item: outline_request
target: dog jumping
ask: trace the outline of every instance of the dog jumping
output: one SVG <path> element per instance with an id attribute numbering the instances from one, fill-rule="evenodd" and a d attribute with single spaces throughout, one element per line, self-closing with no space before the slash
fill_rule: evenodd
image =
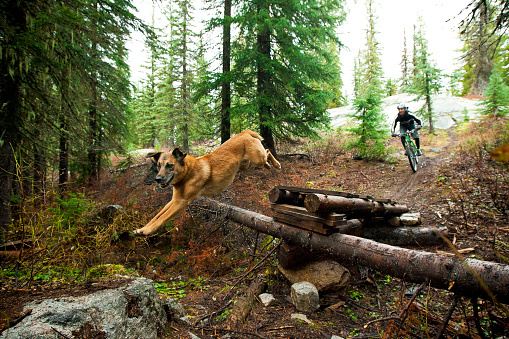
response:
<path id="1" fill-rule="evenodd" d="M 154 180 L 164 188 L 171 184 L 173 188 L 173 195 L 171 201 L 146 225 L 142 228 L 135 230 L 133 234 L 142 235 L 151 235 L 188 206 L 197 196 L 212 196 L 220 193 L 233 182 L 236 174 L 240 170 L 248 170 L 252 165 L 263 166 L 269 169 L 273 166 L 281 170 L 281 166 L 269 150 L 264 148 L 261 142 L 263 138 L 255 132 L 247 130 L 236 135 L 228 140 L 211 153 L 201 157 L 195 158 L 176 148 L 171 152 L 160 152 L 147 154 L 157 164 L 158 172 Z"/>

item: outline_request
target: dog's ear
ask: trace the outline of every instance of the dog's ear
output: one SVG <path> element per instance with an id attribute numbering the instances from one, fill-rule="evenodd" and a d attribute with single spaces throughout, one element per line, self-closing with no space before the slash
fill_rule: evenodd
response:
<path id="1" fill-rule="evenodd" d="M 146 155 L 146 158 L 150 158 L 156 163 L 157 163 L 159 158 L 162 153 L 163 152 L 151 152 Z"/>
<path id="2" fill-rule="evenodd" d="M 179 149 L 180 148 L 175 148 L 172 152 L 172 154 L 178 162 L 182 165 L 184 165 L 184 158 L 185 158 L 187 154 Z"/>

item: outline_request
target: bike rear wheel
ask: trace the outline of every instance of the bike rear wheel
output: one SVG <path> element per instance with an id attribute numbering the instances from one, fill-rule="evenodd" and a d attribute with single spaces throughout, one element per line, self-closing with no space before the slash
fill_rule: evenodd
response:
<path id="1" fill-rule="evenodd" d="M 414 144 L 413 143 L 409 143 L 407 150 L 410 167 L 412 168 L 413 172 L 416 172 L 418 168 L 417 150 Z"/>

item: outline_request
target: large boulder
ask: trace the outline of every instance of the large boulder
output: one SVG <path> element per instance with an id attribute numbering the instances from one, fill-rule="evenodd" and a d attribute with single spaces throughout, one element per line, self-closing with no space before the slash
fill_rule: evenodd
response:
<path id="1" fill-rule="evenodd" d="M 293 284 L 299 282 L 306 281 L 312 283 L 321 292 L 325 291 L 330 292 L 340 292 L 349 286 L 351 278 L 350 272 L 344 267 L 335 261 L 331 260 L 323 260 L 309 263 L 297 267 L 289 268 L 284 268 L 279 265 L 278 267 L 281 273 Z"/>
<path id="2" fill-rule="evenodd" d="M 4 331 L 0 338 L 5 339 L 25 338 L 38 339 L 58 337 L 77 338 L 101 338 L 116 339 L 133 338 L 146 339 L 158 337 L 158 331 L 162 330 L 167 321 L 167 317 L 151 279 L 137 278 L 125 285 L 115 289 L 103 290 L 89 295 L 78 297 L 65 297 L 57 299 L 47 299 L 33 302 L 25 305 L 24 311 L 31 309 L 32 313 L 17 325 Z"/>

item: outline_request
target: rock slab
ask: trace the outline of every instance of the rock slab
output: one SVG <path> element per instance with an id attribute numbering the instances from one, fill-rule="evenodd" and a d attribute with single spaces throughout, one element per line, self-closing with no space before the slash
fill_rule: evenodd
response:
<path id="1" fill-rule="evenodd" d="M 308 263 L 301 266 L 286 269 L 279 265 L 277 266 L 281 272 L 292 284 L 304 281 L 311 282 L 320 292 L 324 291 L 333 292 L 340 292 L 350 285 L 351 275 L 347 269 L 335 261 L 329 260 L 324 260 Z"/>
<path id="2" fill-rule="evenodd" d="M 24 311 L 32 308 L 32 313 L 15 326 L 4 331 L 0 338 L 5 339 L 25 338 L 38 339 L 60 337 L 75 338 L 122 339 L 126 338 L 153 339 L 158 338 L 158 333 L 165 325 L 168 320 L 152 280 L 141 278 L 136 278 L 126 285 L 118 288 L 100 291 L 89 295 L 78 297 L 68 297 L 36 301 L 25 305 Z"/>

